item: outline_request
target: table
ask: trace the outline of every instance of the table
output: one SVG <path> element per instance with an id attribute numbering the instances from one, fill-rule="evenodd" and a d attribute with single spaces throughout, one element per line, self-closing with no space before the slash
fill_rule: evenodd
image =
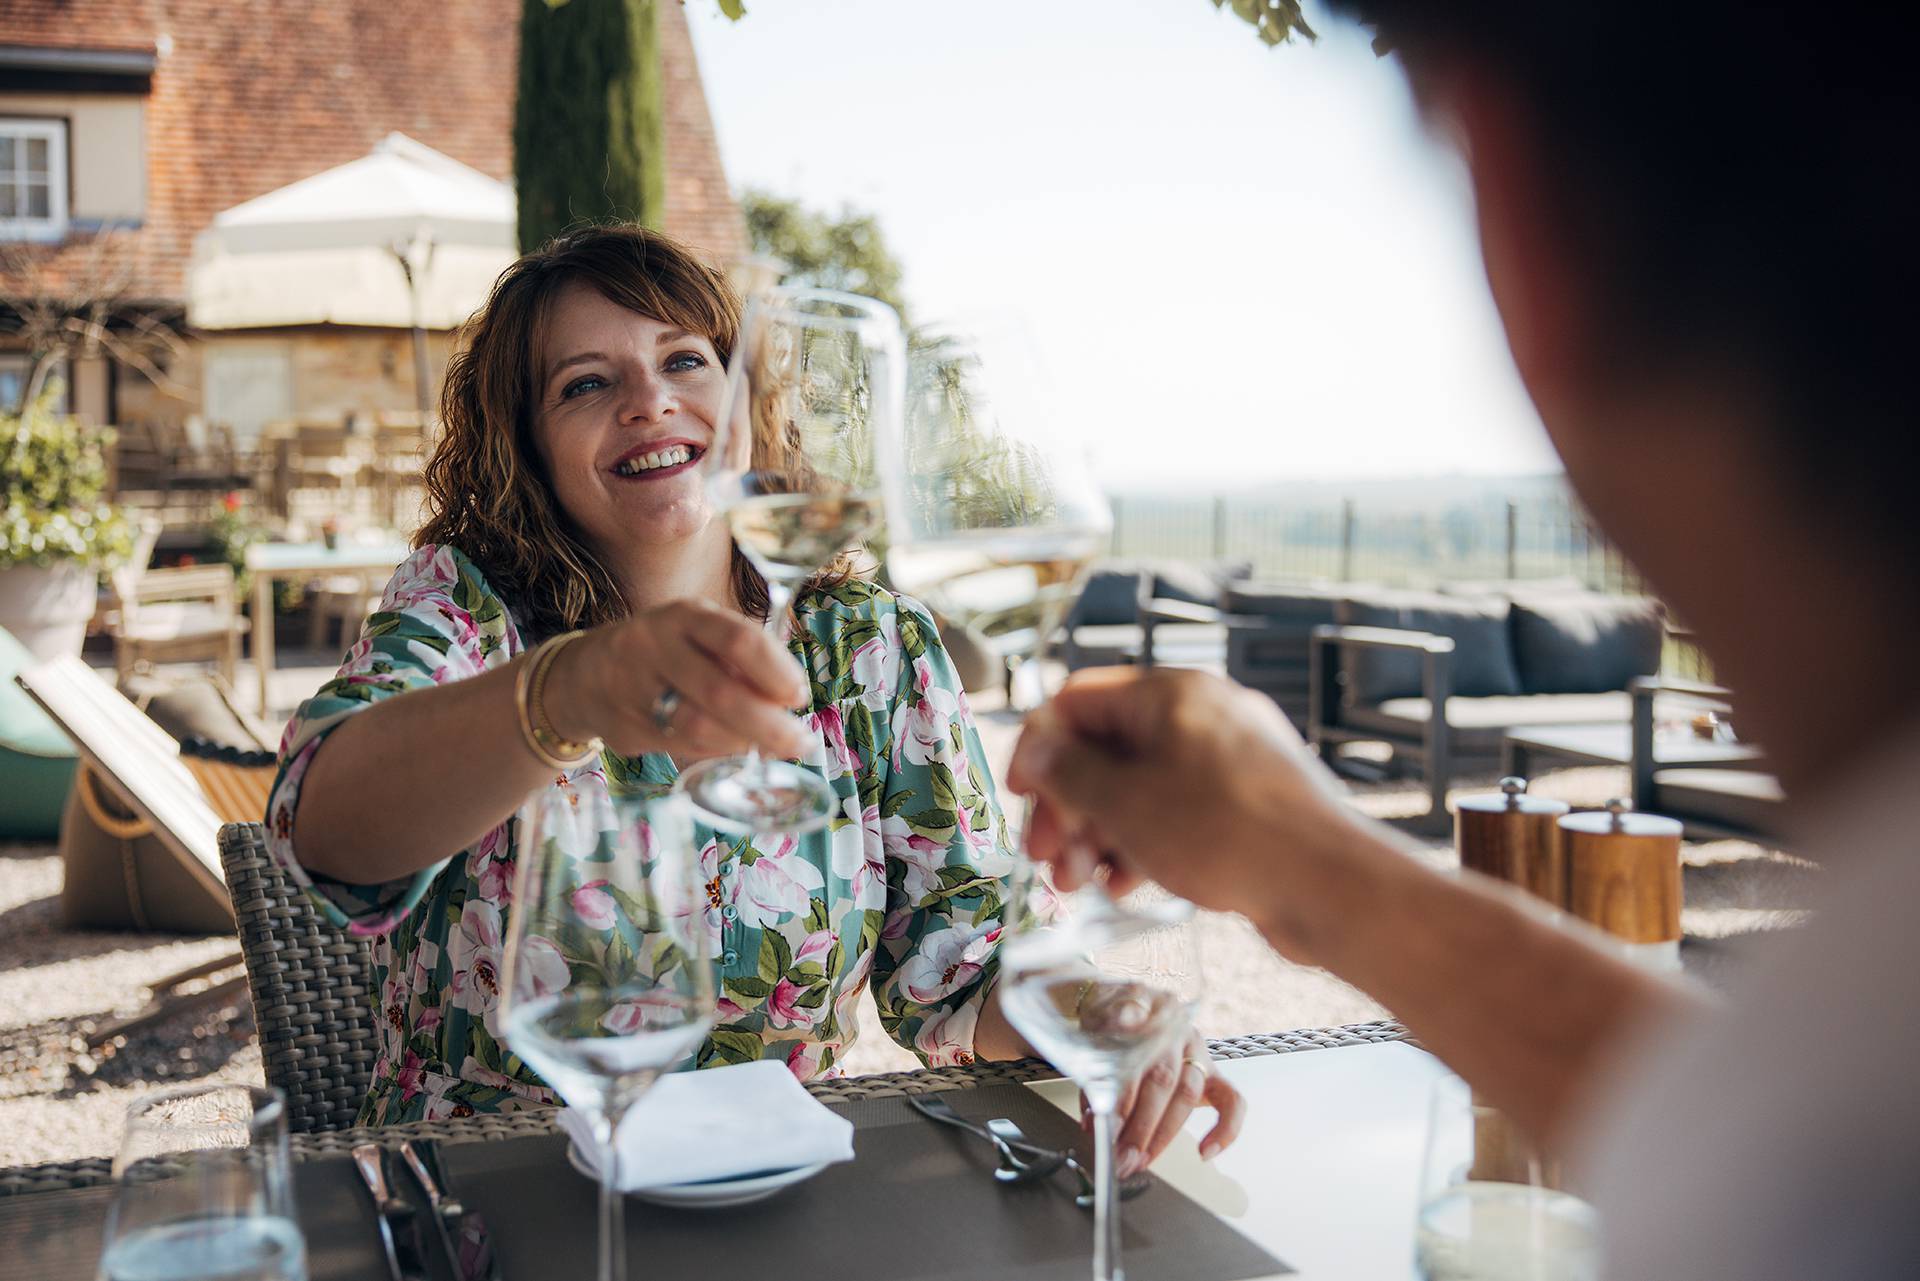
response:
<path id="1" fill-rule="evenodd" d="M 1155 1170 L 1166 1182 L 1312 1281 L 1412 1281 L 1412 1221 L 1430 1082 L 1444 1071 L 1436 1060 L 1401 1040 L 1398 1025 L 1383 1023 L 1214 1041 L 1217 1068 L 1247 1094 L 1251 1106 L 1241 1142 L 1211 1164 L 1199 1161 L 1196 1143 L 1211 1123 L 1208 1113 L 1195 1117 Z M 0 1174 L 0 1258 L 40 1257 L 33 1277 L 90 1279 L 111 1189 L 103 1160 Z M 906 1073 L 813 1083 L 811 1093 L 842 1106 L 932 1092 L 1027 1080 L 1042 1098 L 1070 1114 L 1075 1105 L 1071 1083 L 1043 1080 L 1045 1066 L 1028 1062 Z M 393 1147 L 406 1136 L 497 1145 L 552 1135 L 552 1114 L 540 1111 L 293 1137 L 297 1162 L 343 1156 L 354 1143 L 371 1140 Z M 1297 1053 L 1339 1047 L 1339 1054 Z"/>
<path id="2" fill-rule="evenodd" d="M 261 716 L 270 716 L 269 679 L 274 665 L 273 582 L 287 580 L 336 573 L 393 569 L 406 559 L 412 549 L 404 544 L 358 544 L 344 541 L 330 549 L 322 543 L 271 543 L 254 544 L 246 550 L 245 563 L 252 580 L 252 617 L 253 659 L 258 674 Z"/>
<path id="3" fill-rule="evenodd" d="M 1529 779 L 1541 756 L 1581 765 L 1632 766 L 1632 726 L 1625 722 L 1610 723 L 1550 725 L 1510 730 L 1502 737 L 1502 774 Z M 1759 765 L 1763 758 L 1760 749 L 1748 743 L 1703 739 L 1690 733 L 1655 734 L 1653 768 Z"/>

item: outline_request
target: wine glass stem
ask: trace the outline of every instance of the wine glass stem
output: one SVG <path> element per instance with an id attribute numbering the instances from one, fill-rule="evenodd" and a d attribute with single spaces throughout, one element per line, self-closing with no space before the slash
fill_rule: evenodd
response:
<path id="1" fill-rule="evenodd" d="M 1123 1281 L 1121 1258 L 1118 1181 L 1115 1159 L 1118 1089 L 1109 1084 L 1086 1089 L 1087 1100 L 1094 1119 L 1095 1160 L 1093 1281 Z"/>
<path id="2" fill-rule="evenodd" d="M 601 1116 L 599 1139 L 602 1145 L 602 1159 L 600 1164 L 599 1219 L 599 1281 L 625 1281 L 624 1196 L 620 1188 L 618 1146 L 614 1139 L 627 1105 L 610 1103 Z"/>

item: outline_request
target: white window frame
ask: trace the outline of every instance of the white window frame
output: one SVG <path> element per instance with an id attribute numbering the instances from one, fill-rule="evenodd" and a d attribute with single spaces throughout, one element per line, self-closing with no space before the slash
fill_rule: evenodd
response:
<path id="1" fill-rule="evenodd" d="M 69 224 L 68 192 L 69 186 L 68 128 L 66 120 L 56 119 L 0 116 L 0 134 L 12 138 L 18 150 L 29 140 L 46 140 L 48 147 L 49 214 L 43 218 L 23 216 L 0 217 L 0 240 L 57 240 L 66 234 Z M 12 183 L 14 172 L 0 173 L 0 183 Z"/>

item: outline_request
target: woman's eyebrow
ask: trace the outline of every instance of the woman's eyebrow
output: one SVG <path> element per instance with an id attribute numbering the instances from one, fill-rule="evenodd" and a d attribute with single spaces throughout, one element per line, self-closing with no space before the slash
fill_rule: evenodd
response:
<path id="1" fill-rule="evenodd" d="M 656 345 L 662 345 L 690 338 L 695 338 L 699 336 L 690 331 L 679 328 L 673 328 L 662 331 L 656 338 Z"/>
<path id="2" fill-rule="evenodd" d="M 550 368 L 548 377 L 548 381 L 564 370 L 574 365 L 585 364 L 607 359 L 603 353 L 595 351 L 579 353 L 566 358 Z"/>

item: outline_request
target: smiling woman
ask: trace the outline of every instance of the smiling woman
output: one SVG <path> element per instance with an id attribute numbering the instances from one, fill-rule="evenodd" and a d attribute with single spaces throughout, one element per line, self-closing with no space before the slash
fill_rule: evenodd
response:
<path id="1" fill-rule="evenodd" d="M 713 516 L 696 465 L 714 439 L 740 307 L 722 277 L 671 240 L 635 227 L 577 231 L 509 268 L 470 327 L 443 394 L 444 438 L 428 468 L 429 520 L 338 674 L 300 708 L 288 730 L 268 815 L 271 850 L 332 921 L 373 940 L 383 1039 L 362 1121 L 384 1123 L 556 1102 L 555 1094 L 500 1041 L 497 973 L 509 916 L 520 803 L 538 789 L 670 788 L 687 762 L 757 747 L 819 772 L 839 801 L 828 831 L 700 837 L 720 1000 L 718 1028 L 685 1067 L 778 1057 L 803 1079 L 833 1071 L 856 1033 L 855 1002 L 870 985 L 888 1034 L 930 1065 L 1025 1054 L 999 1010 L 997 949 L 1010 853 L 993 782 L 961 687 L 925 610 L 854 575 L 845 557 L 796 597 L 794 638 L 784 651 L 763 627 L 767 587 Z M 611 901 L 582 909 L 588 928 L 616 929 Z M 1161 1099 L 1143 1125 L 1184 1116 L 1191 1103 Z M 781 448 L 772 430 L 753 444 L 757 461 Z"/>

